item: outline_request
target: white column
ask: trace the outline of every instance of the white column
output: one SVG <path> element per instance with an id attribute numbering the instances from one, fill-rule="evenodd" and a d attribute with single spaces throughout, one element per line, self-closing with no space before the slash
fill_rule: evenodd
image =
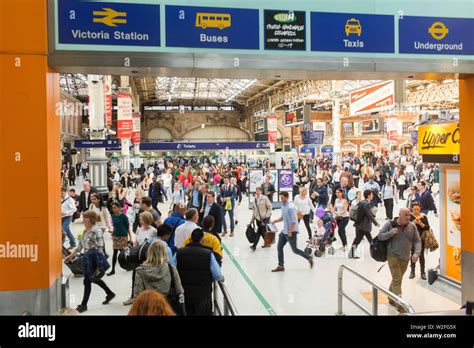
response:
<path id="1" fill-rule="evenodd" d="M 104 88 L 103 83 L 102 76 L 98 75 L 88 75 L 89 110 L 89 126 L 91 130 L 104 130 L 105 126 Z M 92 185 L 101 193 L 107 193 L 107 167 L 106 165 L 108 160 L 105 152 L 105 148 L 90 148 L 90 156 L 88 159 L 91 181 Z M 105 133 L 92 133 L 91 138 L 96 139 L 105 139 Z"/>
<path id="2" fill-rule="evenodd" d="M 340 132 L 341 128 L 340 113 L 340 101 L 337 97 L 333 101 L 332 115 L 333 135 L 333 164 L 339 164 L 341 156 L 341 136 Z"/>
<path id="3" fill-rule="evenodd" d="M 121 139 L 121 169 L 123 172 L 131 170 L 130 169 L 130 150 L 131 140 L 129 139 Z M 121 87 L 129 87 L 129 76 L 122 76 L 121 75 L 120 80 Z"/>

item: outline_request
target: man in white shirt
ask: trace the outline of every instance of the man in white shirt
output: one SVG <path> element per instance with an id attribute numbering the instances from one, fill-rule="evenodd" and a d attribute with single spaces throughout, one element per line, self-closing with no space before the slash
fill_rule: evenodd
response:
<path id="1" fill-rule="evenodd" d="M 76 247 L 76 241 L 70 229 L 70 225 L 72 221 L 73 214 L 75 213 L 77 209 L 73 198 L 69 196 L 66 188 L 62 188 L 61 193 L 61 199 L 62 197 L 61 204 L 62 221 L 63 241 L 64 244 L 65 234 L 69 240 L 69 249 L 72 249 Z"/>
<path id="2" fill-rule="evenodd" d="M 184 246 L 185 241 L 192 233 L 196 229 L 201 228 L 197 224 L 199 217 L 198 210 L 193 208 L 188 210 L 185 214 L 185 219 L 186 219 L 185 223 L 177 227 L 175 231 L 174 243 L 176 248 L 178 249 Z"/>

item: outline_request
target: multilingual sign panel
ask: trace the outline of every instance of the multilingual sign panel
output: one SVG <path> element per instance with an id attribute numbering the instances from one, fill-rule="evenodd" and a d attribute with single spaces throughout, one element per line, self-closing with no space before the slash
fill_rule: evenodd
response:
<path id="1" fill-rule="evenodd" d="M 255 9 L 240 9 L 208 7 L 174 6 L 166 6 L 166 47 L 173 47 L 215 48 L 226 49 L 242 49 L 259 50 L 259 11 Z"/>
<path id="2" fill-rule="evenodd" d="M 74 0 L 58 0 L 58 43 L 63 44 L 113 45 L 128 46 L 160 46 L 160 6 L 148 4 L 132 4 L 108 2 L 98 2 Z"/>
<path id="3" fill-rule="evenodd" d="M 474 55 L 474 19 L 452 18 L 429 17 L 403 16 L 399 21 L 399 53 L 426 54 L 472 55 Z"/>
<path id="4" fill-rule="evenodd" d="M 313 130 L 304 130 L 301 132 L 302 140 L 303 144 L 315 144 L 322 145 L 324 140 L 324 133 L 323 131 Z"/>
<path id="5" fill-rule="evenodd" d="M 394 16 L 390 15 L 377 15 L 346 13 L 333 13 L 311 12 L 311 51 L 351 52 L 393 53 L 395 53 L 394 39 L 395 41 Z"/>
<path id="6" fill-rule="evenodd" d="M 302 11 L 264 10 L 264 24 L 265 46 L 265 50 L 291 50 L 295 51 L 302 50 L 306 50 L 306 13 Z"/>

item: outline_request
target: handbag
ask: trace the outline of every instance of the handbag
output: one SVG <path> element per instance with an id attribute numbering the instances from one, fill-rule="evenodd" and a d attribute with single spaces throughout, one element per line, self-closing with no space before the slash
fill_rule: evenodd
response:
<path id="1" fill-rule="evenodd" d="M 432 230 L 431 229 L 423 231 L 421 238 L 423 241 L 426 249 L 432 252 L 438 249 L 439 245 L 438 241 L 436 239 Z"/>
<path id="2" fill-rule="evenodd" d="M 249 242 L 250 243 L 254 244 L 257 236 L 257 234 L 255 230 L 255 225 L 253 219 L 252 220 L 251 224 L 248 224 L 247 227 L 246 232 L 246 236 Z"/>
<path id="3" fill-rule="evenodd" d="M 297 218 L 298 220 L 302 220 L 304 217 L 304 216 L 301 212 L 297 212 Z"/>
<path id="4" fill-rule="evenodd" d="M 225 210 L 232 210 L 232 202 L 229 198 L 226 202 L 225 206 Z"/>
<path id="5" fill-rule="evenodd" d="M 168 266 L 171 278 L 171 282 L 170 289 L 167 296 L 166 296 L 170 305 L 173 309 L 175 311 L 176 315 L 183 316 L 187 316 L 184 299 L 184 295 L 182 294 L 178 295 L 176 292 L 175 283 L 175 279 L 173 270 L 171 264 L 168 263 Z"/>

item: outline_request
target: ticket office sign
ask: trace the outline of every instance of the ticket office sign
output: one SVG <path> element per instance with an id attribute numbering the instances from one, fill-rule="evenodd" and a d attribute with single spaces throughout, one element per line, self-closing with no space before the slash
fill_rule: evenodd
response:
<path id="1" fill-rule="evenodd" d="M 166 9 L 166 47 L 173 47 L 208 48 L 232 49 L 240 49 L 259 50 L 259 9 L 239 9 L 207 7 L 175 6 L 168 5 Z"/>
<path id="2" fill-rule="evenodd" d="M 264 12 L 264 20 L 265 50 L 281 50 L 304 51 L 306 50 L 306 13 L 302 11 L 266 10 Z"/>
<path id="3" fill-rule="evenodd" d="M 399 19 L 399 49 L 400 53 L 450 55 L 474 55 L 474 19 L 464 18 L 423 17 L 415 16 L 405 16 Z"/>
<path id="4" fill-rule="evenodd" d="M 395 53 L 395 47 L 394 43 L 395 39 L 394 16 L 390 15 L 374 15 L 368 14 L 311 12 L 311 51 L 317 51 L 340 52 L 360 52 L 383 53 Z"/>

